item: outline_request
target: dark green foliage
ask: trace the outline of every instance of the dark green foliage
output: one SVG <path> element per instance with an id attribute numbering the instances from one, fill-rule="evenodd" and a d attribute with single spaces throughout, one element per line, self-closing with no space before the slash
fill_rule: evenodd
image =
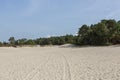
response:
<path id="1" fill-rule="evenodd" d="M 88 38 L 89 36 L 90 42 L 89 41 L 90 45 L 106 45 L 108 42 L 108 37 L 109 39 L 108 34 L 106 28 L 107 27 L 103 24 L 101 23 L 97 23 L 99 24 L 93 25 L 95 26 L 91 28 L 91 33 L 90 31 Z"/>
<path id="2" fill-rule="evenodd" d="M 65 44 L 65 40 L 63 36 L 59 37 L 55 37 L 45 38 L 41 38 L 37 40 L 37 44 L 38 43 L 41 45 L 60 45 Z"/>
<path id="3" fill-rule="evenodd" d="M 23 39 L 19 39 L 15 41 L 15 45 L 25 45 L 27 41 L 27 39 L 25 38 L 21 38 Z"/>
<path id="4" fill-rule="evenodd" d="M 116 22 L 115 20 L 101 20 L 101 22 L 94 25 L 91 25 L 90 27 L 86 25 L 83 25 L 80 29 L 79 27 L 77 42 L 78 45 L 101 45 L 116 44 L 120 44 L 120 21 Z"/>
<path id="5" fill-rule="evenodd" d="M 0 41 L 0 48 L 3 44 L 2 41 L 1 43 Z"/>
<path id="6" fill-rule="evenodd" d="M 72 35 L 68 35 L 68 33 L 65 37 L 64 35 L 65 43 L 72 43 L 70 44 L 74 43 L 74 36 Z"/>
<path id="7" fill-rule="evenodd" d="M 85 25 L 84 25 L 80 28 L 79 29 L 78 36 L 82 37 L 87 36 L 90 30 L 89 26 Z"/>
<path id="8" fill-rule="evenodd" d="M 42 38 L 40 39 L 39 40 L 39 45 L 50 45 L 51 43 L 50 39 L 48 38 Z"/>
<path id="9" fill-rule="evenodd" d="M 103 45 L 116 44 L 120 44 L 120 21 L 116 21 L 111 19 L 109 20 L 107 20 L 103 19 L 105 20 L 100 20 L 102 21 L 96 24 L 93 24 L 89 26 L 85 24 L 83 25 L 79 28 L 78 34 L 77 36 L 69 35 L 68 34 L 64 36 L 57 36 L 46 38 L 39 38 L 34 40 L 30 39 L 26 40 L 28 39 L 24 38 L 16 40 L 15 39 L 14 37 L 10 37 L 9 39 L 9 43 L 5 42 L 1 43 L 3 42 L 0 42 L 0 46 L 13 46 L 18 45 L 16 46 L 31 45 L 55 45 L 70 44 L 85 45 Z"/>
<path id="10" fill-rule="evenodd" d="M 9 40 L 10 44 L 13 45 L 15 44 L 15 38 L 14 37 L 10 37 Z"/>
<path id="11" fill-rule="evenodd" d="M 80 29 L 79 27 L 78 37 L 77 44 L 82 45 L 88 45 L 89 43 L 89 36 L 88 36 L 90 32 L 90 30 L 89 26 L 85 25 L 83 25 Z"/>
<path id="12" fill-rule="evenodd" d="M 8 42 L 3 42 L 2 44 L 4 45 L 1 45 L 7 47 L 11 46 Z"/>
<path id="13" fill-rule="evenodd" d="M 111 38 L 111 42 L 114 44 L 120 44 L 120 35 L 116 35 Z"/>
<path id="14" fill-rule="evenodd" d="M 31 39 L 28 40 L 24 43 L 27 45 L 35 45 L 35 41 Z"/>
<path id="15" fill-rule="evenodd" d="M 35 43 L 39 45 L 60 45 L 68 43 L 74 43 L 74 36 L 72 35 L 67 35 L 63 36 L 56 36 L 48 38 L 40 38 L 35 40 Z"/>
<path id="16" fill-rule="evenodd" d="M 54 45 L 60 45 L 65 44 L 65 38 L 63 37 L 57 37 L 53 40 L 55 41 L 51 43 Z"/>

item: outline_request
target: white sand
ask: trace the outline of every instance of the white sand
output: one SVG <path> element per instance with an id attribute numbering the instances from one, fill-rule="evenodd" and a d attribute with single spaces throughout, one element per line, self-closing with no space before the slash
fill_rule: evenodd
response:
<path id="1" fill-rule="evenodd" d="M 32 48 L 24 47 L 22 48 L 0 48 L 0 80 L 120 80 L 120 47 L 90 47 L 78 48 L 74 48 L 68 47 L 70 48 L 60 47 L 34 47 Z"/>

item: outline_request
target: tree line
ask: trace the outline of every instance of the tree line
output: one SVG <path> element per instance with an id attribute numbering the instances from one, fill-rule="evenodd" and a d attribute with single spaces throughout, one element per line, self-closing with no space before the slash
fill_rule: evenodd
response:
<path id="1" fill-rule="evenodd" d="M 0 42 L 0 46 L 17 46 L 32 45 L 42 45 L 40 46 L 49 45 L 58 45 L 69 44 L 67 43 L 71 44 L 80 45 L 80 46 L 89 45 L 99 46 L 106 45 L 111 45 L 120 44 L 120 21 L 117 21 L 113 19 L 105 20 L 106 19 L 102 20 L 96 24 L 91 24 L 90 26 L 85 24 L 80 27 L 78 31 L 78 35 L 77 36 L 75 35 L 68 35 L 68 34 L 64 36 L 55 36 L 47 38 L 42 38 L 32 39 L 28 39 L 24 38 L 16 40 L 15 39 L 14 37 L 10 37 L 8 41 L 10 42 Z"/>
<path id="2" fill-rule="evenodd" d="M 0 42 L 0 46 L 9 46 L 7 47 L 11 46 L 15 47 L 16 46 L 21 46 L 32 45 L 30 46 L 39 45 L 43 46 L 46 45 L 62 45 L 67 43 L 74 44 L 74 36 L 72 35 L 67 35 L 63 36 L 57 36 L 46 38 L 42 38 L 32 39 L 28 39 L 24 38 L 16 40 L 15 39 L 14 37 L 10 37 L 8 41 L 10 42 L 2 42 L 4 43 Z"/>

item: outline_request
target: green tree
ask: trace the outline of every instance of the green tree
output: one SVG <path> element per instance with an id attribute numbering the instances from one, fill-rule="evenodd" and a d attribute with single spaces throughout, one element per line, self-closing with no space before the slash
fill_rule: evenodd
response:
<path id="1" fill-rule="evenodd" d="M 104 45 L 108 44 L 108 39 L 109 35 L 108 37 L 108 32 L 105 25 L 103 23 L 99 23 L 95 25 L 93 26 L 95 27 L 91 27 L 91 31 L 88 36 L 89 36 L 90 45 Z"/>
<path id="2" fill-rule="evenodd" d="M 86 36 L 89 32 L 90 28 L 88 27 L 90 26 L 84 25 L 80 28 L 79 27 L 78 36 Z"/>
<path id="3" fill-rule="evenodd" d="M 9 40 L 10 44 L 13 45 L 15 44 L 15 38 L 14 37 L 10 37 Z"/>
<path id="4" fill-rule="evenodd" d="M 26 38 L 21 38 L 23 39 L 19 39 L 15 41 L 15 44 L 20 46 L 25 45 L 25 44 L 27 40 Z"/>
<path id="5" fill-rule="evenodd" d="M 0 42 L 0 47 L 4 45 L 2 44 L 4 43 Z"/>
<path id="6" fill-rule="evenodd" d="M 116 32 L 117 22 L 113 19 L 114 20 L 111 19 L 109 20 L 102 20 L 101 23 L 104 23 L 107 28 L 109 39 L 110 41 L 113 35 L 114 37 L 115 30 Z"/>
<path id="7" fill-rule="evenodd" d="M 27 45 L 35 45 L 35 41 L 31 39 L 28 40 L 24 43 Z"/>
<path id="8" fill-rule="evenodd" d="M 65 43 L 70 43 L 70 44 L 74 43 L 74 36 L 72 35 L 67 35 L 69 34 L 65 35 L 63 39 L 65 40 Z"/>
<path id="9" fill-rule="evenodd" d="M 116 26 L 114 30 L 114 34 L 112 35 L 111 42 L 114 44 L 120 44 L 120 21 L 118 21 Z"/>
<path id="10" fill-rule="evenodd" d="M 79 27 L 78 35 L 77 44 L 82 45 L 89 45 L 89 36 L 88 36 L 90 32 L 90 30 L 89 26 L 85 25 L 83 25 L 80 29 Z"/>

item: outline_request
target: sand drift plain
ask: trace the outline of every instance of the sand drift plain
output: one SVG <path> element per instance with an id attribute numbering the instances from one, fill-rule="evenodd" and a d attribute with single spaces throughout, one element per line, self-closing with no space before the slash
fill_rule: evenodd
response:
<path id="1" fill-rule="evenodd" d="M 57 46 L 55 47 L 31 47 L 11 48 L 0 48 L 0 80 L 120 80 L 120 47 L 92 47 L 74 48 L 70 47 L 66 48 L 67 47 L 61 47 Z"/>

